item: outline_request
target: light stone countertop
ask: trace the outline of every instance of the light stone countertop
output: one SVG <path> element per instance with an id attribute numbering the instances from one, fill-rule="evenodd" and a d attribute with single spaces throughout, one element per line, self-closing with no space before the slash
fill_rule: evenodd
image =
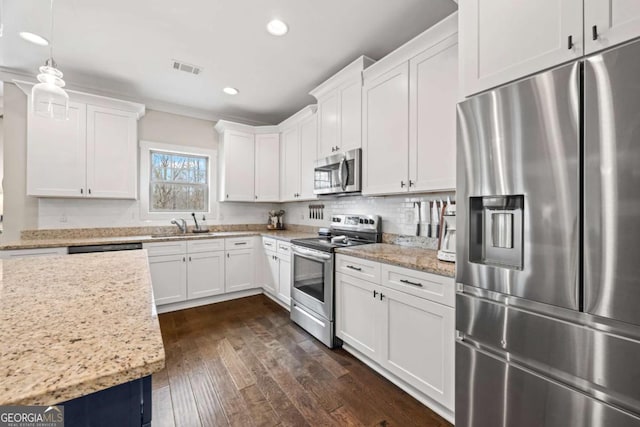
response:
<path id="1" fill-rule="evenodd" d="M 380 243 L 381 244 L 374 244 L 362 245 L 349 248 L 340 248 L 336 250 L 337 253 L 379 262 L 449 277 L 455 277 L 455 264 L 438 260 L 436 251 L 435 250 Z"/>
<path id="2" fill-rule="evenodd" d="M 164 348 L 154 301 L 146 250 L 1 260 L 0 262 L 0 405 L 50 405 L 66 401 L 149 375 L 162 369 L 165 362 Z"/>
<path id="3" fill-rule="evenodd" d="M 11 242 L 0 245 L 0 250 L 11 250 L 77 246 L 92 245 L 127 243 L 148 243 L 163 242 L 181 240 L 191 240 L 225 238 L 252 236 L 266 236 L 285 241 L 289 241 L 293 239 L 311 237 L 317 237 L 317 233 L 313 234 L 305 232 L 284 230 L 274 231 L 263 230 L 265 231 L 232 231 L 207 233 L 199 234 L 195 233 L 164 235 L 161 237 L 153 237 L 150 235 L 128 236 L 115 236 L 93 237 L 38 239 L 24 239 Z"/>

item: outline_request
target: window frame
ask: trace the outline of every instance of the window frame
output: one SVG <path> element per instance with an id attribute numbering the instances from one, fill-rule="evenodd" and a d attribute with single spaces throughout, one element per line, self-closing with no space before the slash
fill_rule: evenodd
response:
<path id="1" fill-rule="evenodd" d="M 141 140 L 139 144 L 140 152 L 140 166 L 139 170 L 140 180 L 140 217 L 144 220 L 168 220 L 178 217 L 190 216 L 191 211 L 161 211 L 157 212 L 151 211 L 150 200 L 150 194 L 151 152 L 156 151 L 174 153 L 180 155 L 206 157 L 208 161 L 208 209 L 203 212 L 198 212 L 197 215 L 205 215 L 210 219 L 214 219 L 217 196 L 216 174 L 213 170 L 217 170 L 217 151 L 204 148 L 182 145 L 171 144 L 148 141 Z"/>

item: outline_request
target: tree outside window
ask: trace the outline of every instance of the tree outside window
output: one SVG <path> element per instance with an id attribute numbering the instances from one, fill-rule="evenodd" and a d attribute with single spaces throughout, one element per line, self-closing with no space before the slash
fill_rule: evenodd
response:
<path id="1" fill-rule="evenodd" d="M 150 150 L 149 212 L 208 212 L 209 200 L 209 161 L 207 157 L 203 156 L 187 155 L 182 153 Z"/>

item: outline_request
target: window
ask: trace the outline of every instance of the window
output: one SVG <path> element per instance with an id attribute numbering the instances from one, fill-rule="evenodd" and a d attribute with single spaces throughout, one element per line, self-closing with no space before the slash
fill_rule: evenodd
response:
<path id="1" fill-rule="evenodd" d="M 208 211 L 209 188 L 208 175 L 209 166 L 207 157 L 183 154 L 179 153 L 150 150 L 150 165 L 149 188 L 150 212 L 185 212 L 189 211 L 200 212 Z"/>
<path id="2" fill-rule="evenodd" d="M 193 211 L 209 217 L 215 217 L 214 209 L 216 205 L 216 151 L 203 148 L 147 141 L 141 140 L 140 145 L 140 211 L 141 219 L 150 220 L 167 220 L 172 218 L 189 216 Z"/>

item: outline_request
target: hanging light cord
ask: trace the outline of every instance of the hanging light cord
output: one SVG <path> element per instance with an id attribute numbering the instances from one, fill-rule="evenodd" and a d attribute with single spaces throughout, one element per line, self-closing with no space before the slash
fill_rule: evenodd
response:
<path id="1" fill-rule="evenodd" d="M 54 30 L 54 0 L 50 0 L 50 41 L 49 45 L 50 49 L 50 56 L 51 66 L 55 68 L 55 64 L 53 58 L 53 42 L 54 34 L 53 36 Z"/>

